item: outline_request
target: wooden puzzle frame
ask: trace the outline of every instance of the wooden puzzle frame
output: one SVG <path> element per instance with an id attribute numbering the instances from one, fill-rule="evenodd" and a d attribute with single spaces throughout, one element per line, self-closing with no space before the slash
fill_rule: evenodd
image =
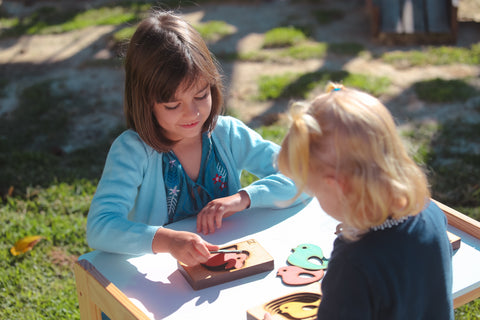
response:
<path id="1" fill-rule="evenodd" d="M 227 249 L 243 250 L 249 253 L 249 255 L 243 267 L 239 269 L 233 268 L 235 269 L 217 271 L 209 269 L 202 265 L 191 266 L 186 266 L 179 262 L 177 267 L 194 290 L 198 290 L 231 281 L 250 276 L 256 274 L 272 270 L 274 269 L 274 259 L 256 240 L 251 239 L 221 248 L 223 250 Z"/>

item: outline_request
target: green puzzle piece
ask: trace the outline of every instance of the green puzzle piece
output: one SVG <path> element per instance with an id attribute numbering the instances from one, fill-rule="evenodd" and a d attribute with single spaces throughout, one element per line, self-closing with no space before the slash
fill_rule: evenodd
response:
<path id="1" fill-rule="evenodd" d="M 287 261 L 291 264 L 305 269 L 311 270 L 315 270 L 326 269 L 328 265 L 328 259 L 324 257 L 323 252 L 321 248 L 315 245 L 311 244 L 302 244 L 291 250 L 292 254 L 288 257 Z M 312 258 L 316 258 L 320 260 L 320 264 L 309 261 Z"/>

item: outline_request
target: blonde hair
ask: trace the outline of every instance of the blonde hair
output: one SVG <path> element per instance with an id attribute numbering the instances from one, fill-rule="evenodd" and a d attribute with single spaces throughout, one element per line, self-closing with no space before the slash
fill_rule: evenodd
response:
<path id="1" fill-rule="evenodd" d="M 423 209 L 430 195 L 425 174 L 421 169 L 409 156 L 398 133 L 390 112 L 379 100 L 361 91 L 346 88 L 338 84 L 330 83 L 327 87 L 327 93 L 318 96 L 309 104 L 305 105 L 296 103 L 292 107 L 292 125 L 282 144 L 282 148 L 278 157 L 279 170 L 294 180 L 300 193 L 304 191 L 310 170 L 323 170 L 330 168 L 334 170 L 336 178 L 342 178 L 346 183 L 347 191 L 341 194 L 344 223 L 344 236 L 353 240 L 370 228 L 382 224 L 389 217 L 396 219 L 410 215 L 416 215 Z"/>

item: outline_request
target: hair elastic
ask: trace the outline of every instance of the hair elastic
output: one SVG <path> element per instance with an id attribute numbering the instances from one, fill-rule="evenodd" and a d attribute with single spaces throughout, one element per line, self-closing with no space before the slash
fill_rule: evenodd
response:
<path id="1" fill-rule="evenodd" d="M 329 93 L 333 91 L 339 91 L 343 89 L 345 87 L 341 84 L 330 82 L 329 82 L 326 87 L 326 92 Z"/>

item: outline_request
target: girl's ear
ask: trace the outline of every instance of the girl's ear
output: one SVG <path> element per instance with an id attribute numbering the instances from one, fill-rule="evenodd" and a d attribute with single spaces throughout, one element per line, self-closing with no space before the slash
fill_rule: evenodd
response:
<path id="1" fill-rule="evenodd" d="M 328 186 L 342 192 L 344 195 L 348 190 L 348 185 L 346 179 L 346 178 L 335 176 L 328 176 L 325 178 L 325 182 L 326 182 Z"/>

